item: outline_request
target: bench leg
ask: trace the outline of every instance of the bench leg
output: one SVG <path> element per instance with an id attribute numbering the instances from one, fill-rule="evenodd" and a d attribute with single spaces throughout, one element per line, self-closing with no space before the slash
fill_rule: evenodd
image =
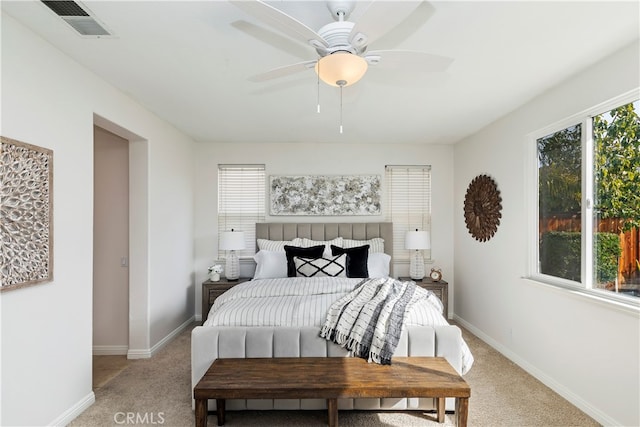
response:
<path id="1" fill-rule="evenodd" d="M 436 399 L 437 401 L 437 422 L 440 423 L 444 423 L 445 419 L 445 399 L 446 398 L 440 397 Z"/>
<path id="2" fill-rule="evenodd" d="M 223 426 L 225 423 L 225 399 L 216 399 L 217 416 L 218 426 Z"/>
<path id="3" fill-rule="evenodd" d="M 195 427 L 207 427 L 207 406 L 208 399 L 195 399 Z"/>
<path id="4" fill-rule="evenodd" d="M 331 399 L 327 399 L 328 415 L 328 421 L 329 427 L 338 427 L 338 411 L 337 398 L 329 398 Z"/>
<path id="5" fill-rule="evenodd" d="M 457 427 L 467 427 L 468 415 L 468 398 L 456 398 L 456 409 Z"/>

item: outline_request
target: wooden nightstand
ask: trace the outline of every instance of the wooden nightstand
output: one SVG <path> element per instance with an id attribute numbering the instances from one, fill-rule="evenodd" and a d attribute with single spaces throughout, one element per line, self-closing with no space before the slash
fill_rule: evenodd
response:
<path id="1" fill-rule="evenodd" d="M 225 279 L 215 282 L 208 280 L 202 283 L 202 320 L 201 325 L 205 321 L 212 306 L 216 298 L 229 289 L 238 284 L 251 280 L 251 278 L 239 278 L 238 280 L 232 281 Z"/>
<path id="2" fill-rule="evenodd" d="M 408 277 L 399 277 L 399 280 L 406 281 L 410 280 L 415 282 L 419 286 L 425 289 L 432 291 L 442 301 L 444 308 L 444 317 L 448 320 L 448 282 L 441 280 L 436 282 L 432 280 L 428 277 L 426 277 L 421 280 L 415 280 Z"/>

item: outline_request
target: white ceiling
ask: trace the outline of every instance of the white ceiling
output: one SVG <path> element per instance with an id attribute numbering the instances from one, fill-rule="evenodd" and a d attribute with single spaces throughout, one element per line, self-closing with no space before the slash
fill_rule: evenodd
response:
<path id="1" fill-rule="evenodd" d="M 425 2 L 401 25 L 373 43 L 368 50 L 391 49 L 416 50 L 451 57 L 454 61 L 444 74 L 370 67 L 362 81 L 344 89 L 344 134 L 339 133 L 339 89 L 320 84 L 321 114 L 316 113 L 318 90 L 316 74 L 312 70 L 257 84 L 247 78 L 274 68 L 317 58 L 314 48 L 291 39 L 225 1 L 86 1 L 82 3 L 116 36 L 112 38 L 83 38 L 39 1 L 2 1 L 2 10 L 44 37 L 53 45 L 196 140 L 224 142 L 282 142 L 453 143 L 478 130 L 575 73 L 640 38 L 640 3 L 603 1 L 577 2 L 461 1 Z M 279 1 L 269 3 L 316 30 L 332 19 L 324 1 Z M 355 22 L 371 2 L 358 2 L 349 20 Z"/>

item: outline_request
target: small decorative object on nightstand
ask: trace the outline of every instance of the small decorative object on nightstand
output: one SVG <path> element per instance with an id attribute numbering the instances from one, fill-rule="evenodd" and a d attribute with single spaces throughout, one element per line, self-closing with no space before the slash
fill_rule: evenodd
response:
<path id="1" fill-rule="evenodd" d="M 251 280 L 250 278 L 240 278 L 232 281 L 228 280 L 220 280 L 215 282 L 210 280 L 207 280 L 202 283 L 202 323 L 204 323 L 215 300 L 226 291 L 236 285 Z"/>
<path id="2" fill-rule="evenodd" d="M 220 281 L 220 275 L 223 271 L 223 268 L 221 264 L 216 263 L 208 268 L 209 276 L 209 280 L 213 281 L 214 282 Z"/>
<path id="3" fill-rule="evenodd" d="M 430 273 L 429 275 L 432 280 L 436 282 L 440 281 L 442 278 L 442 273 L 440 269 L 438 268 L 432 268 Z"/>
<path id="4" fill-rule="evenodd" d="M 417 285 L 423 288 L 431 291 L 440 299 L 443 304 L 444 312 L 444 317 L 448 319 L 448 282 L 443 280 L 435 281 L 428 276 L 421 280 L 415 280 L 408 277 L 399 277 L 399 280 L 404 281 L 414 280 Z"/>

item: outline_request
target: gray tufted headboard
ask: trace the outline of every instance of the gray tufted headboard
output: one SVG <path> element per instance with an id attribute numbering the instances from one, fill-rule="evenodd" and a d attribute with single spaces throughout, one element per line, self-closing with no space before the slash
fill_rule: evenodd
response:
<path id="1" fill-rule="evenodd" d="M 372 223 L 256 223 L 256 239 L 281 240 L 291 240 L 297 237 L 306 238 L 314 240 L 329 240 L 339 237 L 358 240 L 365 240 L 377 237 L 384 238 L 384 249 L 387 254 L 391 256 L 390 269 L 390 276 L 393 277 L 393 224 L 390 222 L 374 222 Z"/>

